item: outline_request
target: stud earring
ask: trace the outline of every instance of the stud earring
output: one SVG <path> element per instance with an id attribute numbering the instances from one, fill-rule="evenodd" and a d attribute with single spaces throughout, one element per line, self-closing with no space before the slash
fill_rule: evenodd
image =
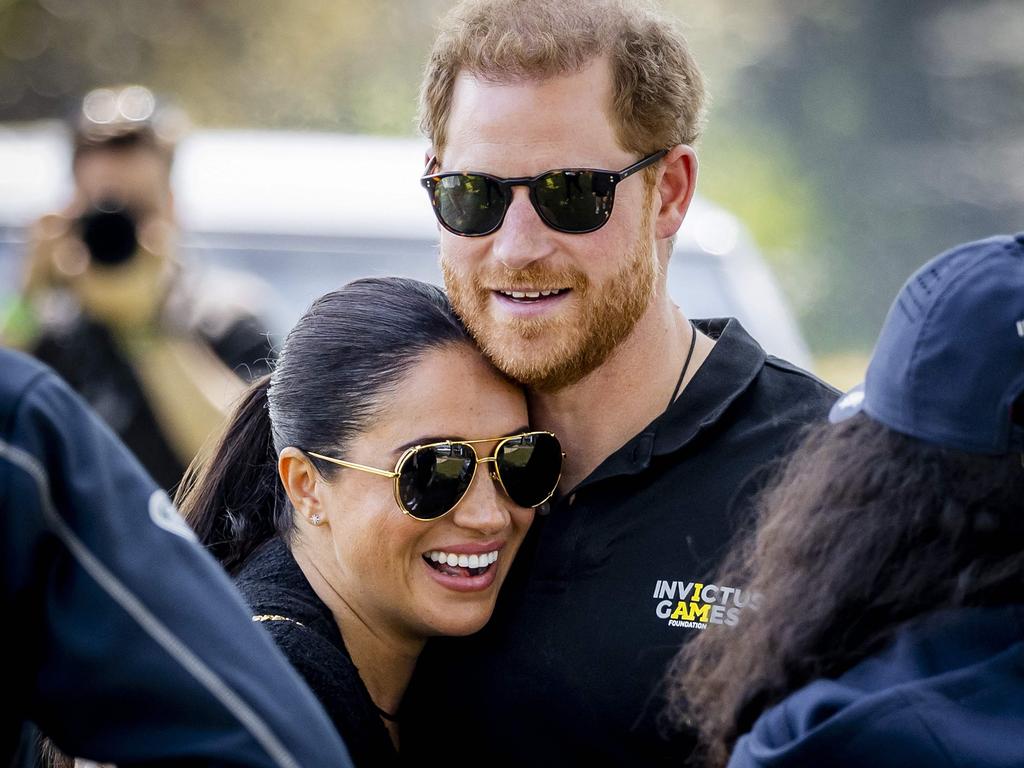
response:
<path id="1" fill-rule="evenodd" d="M 312 525 L 317 526 L 321 525 L 323 521 L 322 515 L 319 513 L 315 513 L 310 516 L 310 521 Z"/>

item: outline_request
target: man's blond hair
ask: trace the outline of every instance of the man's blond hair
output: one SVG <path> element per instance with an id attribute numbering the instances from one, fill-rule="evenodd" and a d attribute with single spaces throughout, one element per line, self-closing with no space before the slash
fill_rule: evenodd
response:
<path id="1" fill-rule="evenodd" d="M 463 73 L 500 83 L 538 80 L 577 72 L 598 57 L 607 56 L 611 63 L 614 93 L 609 110 L 620 146 L 641 155 L 680 144 L 694 144 L 703 125 L 704 81 L 683 37 L 673 23 L 642 0 L 462 0 L 444 16 L 426 70 L 420 98 L 420 126 L 438 154 L 444 149 L 456 78 Z"/>

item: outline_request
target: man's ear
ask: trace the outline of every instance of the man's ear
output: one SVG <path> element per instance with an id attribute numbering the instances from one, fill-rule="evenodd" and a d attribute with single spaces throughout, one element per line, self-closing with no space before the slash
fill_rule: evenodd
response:
<path id="1" fill-rule="evenodd" d="M 655 221 L 655 238 L 659 240 L 670 238 L 676 234 L 683 222 L 694 193 L 697 179 L 698 163 L 695 151 L 688 145 L 682 144 L 673 147 L 661 161 L 657 186 L 660 201 Z"/>
<path id="2" fill-rule="evenodd" d="M 287 495 L 297 513 L 314 525 L 319 525 L 326 520 L 326 511 L 321 499 L 320 490 L 322 479 L 309 457 L 295 447 L 286 447 L 281 453 L 278 460 L 278 473 Z"/>

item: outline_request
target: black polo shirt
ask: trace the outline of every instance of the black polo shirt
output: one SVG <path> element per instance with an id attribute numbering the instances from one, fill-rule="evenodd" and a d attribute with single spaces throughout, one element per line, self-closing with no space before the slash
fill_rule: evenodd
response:
<path id="1" fill-rule="evenodd" d="M 805 424 L 824 418 L 838 393 L 809 374 L 764 352 L 735 319 L 696 321 L 699 329 L 718 341 L 706 361 L 670 408 L 613 454 L 571 492 L 557 499 L 546 514 L 538 515 L 502 593 L 493 620 L 476 636 L 433 640 L 422 657 L 402 711 L 402 758 L 424 765 L 449 758 L 493 765 L 681 765 L 694 745 L 690 732 L 664 734 L 661 682 L 667 666 L 683 642 L 711 623 L 740 624 L 752 598 L 741 584 L 714 584 L 713 572 L 738 526 L 749 518 L 752 495 L 763 486 L 773 463 L 794 447 Z"/>

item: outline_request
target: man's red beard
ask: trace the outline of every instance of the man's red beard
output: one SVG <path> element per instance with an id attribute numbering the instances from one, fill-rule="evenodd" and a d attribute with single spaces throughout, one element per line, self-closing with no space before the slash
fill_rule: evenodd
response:
<path id="1" fill-rule="evenodd" d="M 448 293 L 454 307 L 487 357 L 510 378 L 538 391 L 556 391 L 576 383 L 603 364 L 611 354 L 628 336 L 650 305 L 656 289 L 659 268 L 655 260 L 648 226 L 643 227 L 620 270 L 602 286 L 593 285 L 582 270 L 571 268 L 556 270 L 533 264 L 520 270 L 511 270 L 503 266 L 472 275 L 461 271 L 442 255 L 441 265 Z M 524 289 L 535 290 L 572 289 L 566 299 L 573 306 L 562 309 L 553 318 L 514 318 L 498 321 L 492 313 L 493 289 Z"/>

